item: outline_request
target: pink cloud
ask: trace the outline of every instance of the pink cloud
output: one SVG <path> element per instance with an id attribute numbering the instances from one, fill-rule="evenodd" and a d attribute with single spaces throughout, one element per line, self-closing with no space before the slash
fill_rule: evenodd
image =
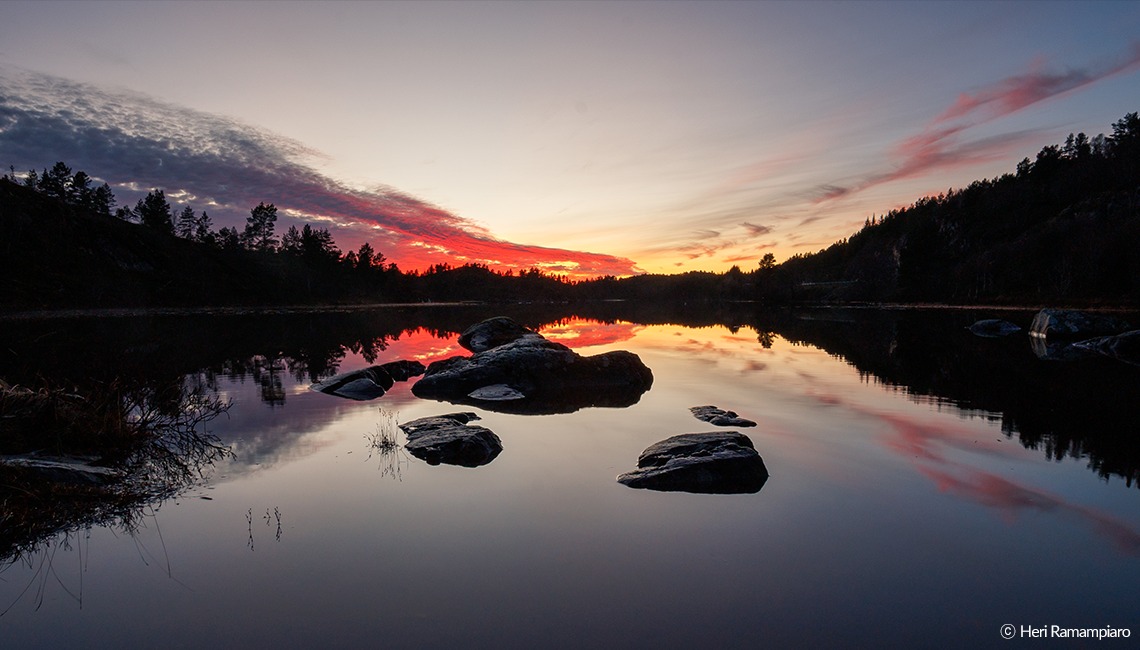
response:
<path id="1" fill-rule="evenodd" d="M 971 93 L 961 93 L 954 103 L 933 119 L 921 132 L 902 141 L 891 152 L 895 162 L 893 169 L 869 175 L 849 186 L 825 185 L 818 188 L 814 203 L 821 203 L 845 197 L 891 181 L 920 176 L 933 170 L 960 168 L 1007 158 L 1012 147 L 1031 140 L 1036 133 L 1027 131 L 1004 134 L 963 144 L 958 142 L 960 136 L 970 129 L 1055 97 L 1086 87 L 1112 76 L 1140 69 L 1140 43 L 1136 43 L 1127 55 L 1116 61 L 1060 73 L 1044 71 L 1042 62 L 1036 62 L 1028 73 L 1008 77 Z"/>
<path id="2" fill-rule="evenodd" d="M 1078 69 L 1060 73 L 1052 73 L 1043 70 L 1043 61 L 1037 61 L 1029 73 L 1009 77 L 972 93 L 962 93 L 955 102 L 934 120 L 935 124 L 972 116 L 976 124 L 1009 114 L 1036 103 L 1083 87 L 1117 74 L 1135 70 L 1140 64 L 1140 43 L 1135 43 L 1128 55 L 1115 62 L 1103 63 L 1084 70 Z"/>

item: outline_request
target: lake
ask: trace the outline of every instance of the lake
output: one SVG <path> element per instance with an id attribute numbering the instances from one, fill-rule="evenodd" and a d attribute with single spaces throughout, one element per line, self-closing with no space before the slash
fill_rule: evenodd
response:
<path id="1" fill-rule="evenodd" d="M 1140 629 L 1140 368 L 1102 357 L 1059 360 L 1032 346 L 1024 332 L 995 340 L 973 336 L 964 327 L 995 314 L 1027 328 L 1032 311 L 819 309 L 769 312 L 758 306 L 615 305 L 422 307 L 319 313 L 105 316 L 0 320 L 0 377 L 14 384 L 83 385 L 114 380 L 201 387 L 233 405 L 204 426 L 234 454 L 202 469 L 203 478 L 162 499 L 136 504 L 127 521 L 79 513 L 47 535 L 27 536 L 0 549 L 0 637 L 5 648 L 112 647 L 1006 647 L 1001 626 Z M 632 406 L 523 416 L 416 398 L 405 381 L 374 401 L 350 401 L 308 389 L 319 378 L 394 360 L 434 361 L 463 353 L 456 335 L 471 323 L 505 313 L 585 355 L 631 350 L 653 371 L 653 386 Z M 697 405 L 716 405 L 758 423 L 745 429 L 771 474 L 761 491 L 749 494 L 699 494 L 631 489 L 616 482 L 647 446 L 675 434 L 717 430 L 688 412 Z M 394 424 L 455 411 L 472 411 L 502 440 L 503 452 L 483 467 L 430 465 L 379 440 L 405 440 Z"/>

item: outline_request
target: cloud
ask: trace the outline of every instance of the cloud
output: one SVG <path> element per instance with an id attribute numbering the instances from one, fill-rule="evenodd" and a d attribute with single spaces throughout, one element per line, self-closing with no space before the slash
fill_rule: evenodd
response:
<path id="1" fill-rule="evenodd" d="M 1135 43 L 1128 54 L 1115 61 L 1095 64 L 1085 69 L 1076 69 L 1063 72 L 1050 72 L 1043 70 L 1043 62 L 1037 61 L 1029 72 L 1005 78 L 973 92 L 960 94 L 954 103 L 930 121 L 921 132 L 902 141 L 890 151 L 895 163 L 892 169 L 869 174 L 852 183 L 844 185 L 833 184 L 821 185 L 814 192 L 813 202 L 817 204 L 845 197 L 892 181 L 919 176 L 934 170 L 971 166 L 980 163 L 1005 159 L 1013 146 L 1032 141 L 1040 134 L 1040 130 L 1023 130 L 962 143 L 958 140 L 970 129 L 1019 111 L 1038 103 L 1085 87 L 1112 76 L 1140 69 L 1140 43 Z"/>
<path id="2" fill-rule="evenodd" d="M 748 222 L 745 222 L 740 225 L 745 228 L 749 237 L 755 237 L 768 234 L 772 232 L 773 228 L 769 226 L 753 224 Z"/>
<path id="3" fill-rule="evenodd" d="M 1140 63 L 1140 43 L 1134 43 L 1129 53 L 1115 61 L 1096 64 L 1086 69 L 1077 69 L 1059 73 L 1044 71 L 1042 61 L 1036 61 L 1031 71 L 1025 74 L 1012 76 L 971 93 L 962 93 L 953 104 L 934 120 L 935 125 L 969 117 L 975 123 L 987 121 L 1015 112 L 1033 104 L 1088 85 L 1117 74 L 1136 70 Z"/>
<path id="4" fill-rule="evenodd" d="M 503 241 L 478 224 L 390 187 L 368 191 L 353 189 L 316 171 L 309 163 L 321 155 L 298 142 L 237 121 L 165 103 L 131 92 L 113 91 L 37 73 L 0 71 L 0 164 L 42 168 L 60 160 L 109 182 L 122 200 L 130 191 L 163 188 L 170 194 L 185 192 L 195 207 L 208 210 L 218 223 L 242 224 L 250 206 L 263 201 L 275 203 L 285 217 L 329 228 L 343 248 L 354 248 L 366 240 L 404 268 L 422 268 L 437 262 L 478 262 L 505 269 L 536 268 L 579 276 L 633 274 L 637 269 L 631 260 L 614 256 Z"/>

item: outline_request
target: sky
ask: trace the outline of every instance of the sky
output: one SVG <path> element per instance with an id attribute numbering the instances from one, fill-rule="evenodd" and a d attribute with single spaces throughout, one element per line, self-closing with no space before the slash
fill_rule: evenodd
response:
<path id="1" fill-rule="evenodd" d="M 0 164 L 21 171 L 63 161 L 109 183 L 122 206 L 159 187 L 173 204 L 208 211 L 217 226 L 243 226 L 250 208 L 263 201 L 279 207 L 278 232 L 305 223 L 330 230 L 343 251 L 367 241 L 404 270 L 477 261 L 501 270 L 535 268 L 574 277 L 754 268 L 766 252 L 783 259 L 823 248 L 857 231 L 867 218 L 970 182 L 1012 172 L 1019 161 L 1075 132 L 1111 133 L 1111 123 L 1140 108 L 1140 2 L 295 2 L 166 2 L 4 2 L 0 9 Z"/>

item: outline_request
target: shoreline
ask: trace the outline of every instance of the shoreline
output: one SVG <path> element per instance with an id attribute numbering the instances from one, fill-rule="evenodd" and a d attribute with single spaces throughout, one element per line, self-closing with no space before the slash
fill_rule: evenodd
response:
<path id="1" fill-rule="evenodd" d="M 47 308 L 18 310 L 7 313 L 0 312 L 0 321 L 65 319 L 70 318 L 128 318 L 150 316 L 223 316 L 282 315 L 315 313 L 349 313 L 366 311 L 407 308 L 431 308 L 476 307 L 497 304 L 493 301 L 470 300 L 466 301 L 371 303 L 343 305 L 282 305 L 166 307 Z M 1105 306 L 979 304 L 917 303 L 886 302 L 882 303 L 855 302 L 848 303 L 820 303 L 770 305 L 777 309 L 791 308 L 804 309 L 850 309 L 892 311 L 942 310 L 951 311 L 994 311 L 1027 312 L 1048 308 L 1106 313 L 1139 313 L 1140 307 L 1123 305 Z M 582 302 L 631 303 L 642 302 L 637 300 L 609 299 L 596 301 L 544 302 L 539 304 L 570 304 Z M 747 305 L 764 303 L 760 301 L 725 300 L 724 304 Z"/>

